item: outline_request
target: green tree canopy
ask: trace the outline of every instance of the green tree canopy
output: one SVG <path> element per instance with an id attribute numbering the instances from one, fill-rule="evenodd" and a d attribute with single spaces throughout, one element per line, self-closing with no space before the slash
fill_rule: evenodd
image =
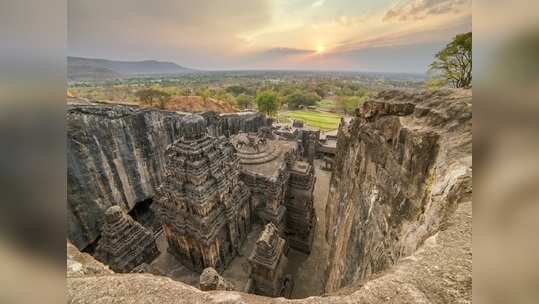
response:
<path id="1" fill-rule="evenodd" d="M 237 106 L 241 109 L 246 109 L 251 107 L 254 101 L 252 96 L 244 94 L 239 94 L 241 95 L 237 96 L 236 101 Z"/>
<path id="2" fill-rule="evenodd" d="M 196 96 L 200 96 L 203 100 L 205 103 L 209 97 L 210 97 L 211 93 L 207 88 L 199 88 L 195 90 L 195 94 Z"/>
<path id="3" fill-rule="evenodd" d="M 257 94 L 255 102 L 256 102 L 258 110 L 259 111 L 269 116 L 272 116 L 277 113 L 277 112 L 279 108 L 279 103 L 278 99 L 277 94 L 271 91 L 264 91 Z"/>
<path id="4" fill-rule="evenodd" d="M 361 97 L 357 96 L 339 96 L 336 100 L 336 105 L 337 109 L 345 113 L 351 113 L 357 108 L 368 98 L 367 95 L 365 95 Z"/>
<path id="5" fill-rule="evenodd" d="M 458 35 L 442 50 L 435 55 L 435 60 L 430 66 L 431 71 L 436 72 L 439 77 L 452 86 L 458 88 L 467 88 L 471 87 L 472 77 L 472 32 Z"/>
<path id="6" fill-rule="evenodd" d="M 243 94 L 247 92 L 247 89 L 244 87 L 238 85 L 234 85 L 226 88 L 226 92 L 229 93 L 233 94 L 235 96 L 239 96 L 237 95 Z"/>
<path id="7" fill-rule="evenodd" d="M 285 101 L 291 109 L 297 109 L 300 105 L 307 106 L 311 106 L 316 104 L 321 99 L 318 95 L 313 93 L 309 94 L 303 93 L 298 91 L 286 97 Z"/>
<path id="8" fill-rule="evenodd" d="M 158 102 L 159 107 L 163 109 L 166 107 L 166 103 L 168 102 L 170 98 L 170 94 L 166 92 L 158 90 L 151 88 L 147 88 L 149 89 L 143 89 L 136 92 L 135 95 L 141 102 L 145 104 L 150 106 L 154 104 L 154 102 Z"/>

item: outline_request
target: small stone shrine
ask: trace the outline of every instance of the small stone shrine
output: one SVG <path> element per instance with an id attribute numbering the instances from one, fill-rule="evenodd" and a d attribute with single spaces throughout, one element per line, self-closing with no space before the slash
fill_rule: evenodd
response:
<path id="1" fill-rule="evenodd" d="M 134 220 L 119 206 L 113 206 L 108 208 L 105 214 L 105 222 L 103 226 L 101 239 L 96 250 L 96 257 L 108 265 L 113 271 L 126 273 L 131 271 L 143 263 L 149 263 L 159 255 L 159 251 L 156 246 L 154 234 L 150 231 Z"/>
<path id="2" fill-rule="evenodd" d="M 293 286 L 293 282 L 290 275 L 285 274 L 285 270 L 287 263 L 287 246 L 286 242 L 279 234 L 275 225 L 269 222 L 265 227 L 257 241 L 254 249 L 249 257 L 249 262 L 251 266 L 250 281 L 251 279 L 251 292 L 261 295 L 275 297 L 289 297 L 292 291 Z"/>
<path id="3" fill-rule="evenodd" d="M 316 178 L 314 174 L 314 168 L 311 164 L 301 161 L 295 161 L 289 168 L 290 175 L 288 183 L 288 190 L 285 197 L 286 215 L 286 237 L 289 243 L 290 247 L 308 254 L 310 253 L 313 240 L 316 223 L 316 218 L 313 203 L 313 198 L 314 186 Z"/>

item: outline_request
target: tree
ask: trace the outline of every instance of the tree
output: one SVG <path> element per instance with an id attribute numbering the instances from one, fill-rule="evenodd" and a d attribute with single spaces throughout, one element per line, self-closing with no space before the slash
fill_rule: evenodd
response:
<path id="1" fill-rule="evenodd" d="M 278 99 L 277 94 L 271 91 L 264 91 L 262 92 L 257 94 L 256 98 L 256 102 L 258 110 L 259 111 L 269 116 L 272 116 L 277 113 L 279 107 L 279 103 Z"/>
<path id="2" fill-rule="evenodd" d="M 442 79 L 447 83 L 456 88 L 467 88 L 471 87 L 472 77 L 472 32 L 458 35 L 442 50 L 435 55 L 435 60 L 430 66 L 431 70 L 438 73 L 438 77 Z"/>
<path id="3" fill-rule="evenodd" d="M 237 104 L 239 108 L 243 109 L 250 108 L 253 103 L 253 97 L 245 94 L 240 94 L 236 99 L 236 104 Z"/>
<path id="4" fill-rule="evenodd" d="M 318 95 L 314 94 L 305 94 L 298 91 L 286 97 L 286 102 L 291 109 L 296 109 L 301 105 L 306 106 L 310 106 L 314 105 L 321 99 Z"/>
<path id="5" fill-rule="evenodd" d="M 152 106 L 155 101 L 157 101 L 160 108 L 164 109 L 166 107 L 166 103 L 168 102 L 170 98 L 170 94 L 166 92 L 158 90 L 151 88 L 147 89 L 143 89 L 136 92 L 135 95 L 141 102 L 147 105 Z"/>
<path id="6" fill-rule="evenodd" d="M 347 114 L 351 113 L 357 108 L 368 98 L 367 95 L 365 95 L 361 97 L 357 96 L 341 96 L 337 97 L 336 102 L 336 107 L 341 111 Z"/>
<path id="7" fill-rule="evenodd" d="M 235 85 L 234 85 L 226 88 L 226 92 L 229 93 L 233 94 L 235 96 L 239 96 L 237 95 L 243 94 L 247 92 L 247 89 L 241 86 Z"/>
<path id="8" fill-rule="evenodd" d="M 199 96 L 204 100 L 202 101 L 206 102 L 210 95 L 210 91 L 206 88 L 204 88 L 196 90 L 195 95 Z"/>
<path id="9" fill-rule="evenodd" d="M 157 95 L 157 97 L 159 108 L 164 109 L 165 109 L 167 104 L 170 100 L 170 94 L 166 92 L 159 92 L 161 93 Z"/>

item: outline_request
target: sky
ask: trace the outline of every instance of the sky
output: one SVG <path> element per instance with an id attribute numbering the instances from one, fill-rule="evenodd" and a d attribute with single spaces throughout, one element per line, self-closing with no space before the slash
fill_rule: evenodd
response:
<path id="1" fill-rule="evenodd" d="M 208 70 L 273 69 L 298 70 L 330 70 L 425 73 L 435 54 L 457 34 L 472 31 L 472 0 L 195 0 L 68 0 L 67 54 L 73 56 L 122 60 L 153 60 L 170 61 L 186 67 Z"/>

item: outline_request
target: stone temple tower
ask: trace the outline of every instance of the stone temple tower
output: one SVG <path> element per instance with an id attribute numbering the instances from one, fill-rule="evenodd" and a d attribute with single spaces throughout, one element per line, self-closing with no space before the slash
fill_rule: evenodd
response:
<path id="1" fill-rule="evenodd" d="M 241 244 L 251 229 L 250 192 L 239 180 L 239 160 L 235 153 L 235 149 L 225 137 L 211 137 L 207 135 L 205 118 L 198 115 L 188 115 L 181 120 L 182 137 L 166 150 L 166 168 L 163 182 L 158 191 L 159 214 L 163 223 L 164 232 L 167 238 L 170 252 L 186 266 L 192 270 L 199 272 L 208 267 L 212 267 L 221 272 L 236 254 Z"/>
<path id="2" fill-rule="evenodd" d="M 153 233 L 134 220 L 118 206 L 113 206 L 108 208 L 105 214 L 105 222 L 103 227 L 102 236 L 96 251 L 97 258 L 109 265 L 112 270 L 116 272 L 129 272 L 142 263 L 149 263 L 160 254 L 156 246 L 155 239 Z"/>
<path id="3" fill-rule="evenodd" d="M 288 248 L 285 240 L 279 236 L 278 231 L 273 223 L 267 224 L 257 240 L 256 245 L 249 257 L 249 262 L 251 266 L 250 281 L 250 291 L 256 294 L 274 297 L 281 297 L 279 296 L 289 297 L 293 288 L 293 282 L 291 276 L 285 273 L 285 271 L 288 261 L 286 255 Z"/>

